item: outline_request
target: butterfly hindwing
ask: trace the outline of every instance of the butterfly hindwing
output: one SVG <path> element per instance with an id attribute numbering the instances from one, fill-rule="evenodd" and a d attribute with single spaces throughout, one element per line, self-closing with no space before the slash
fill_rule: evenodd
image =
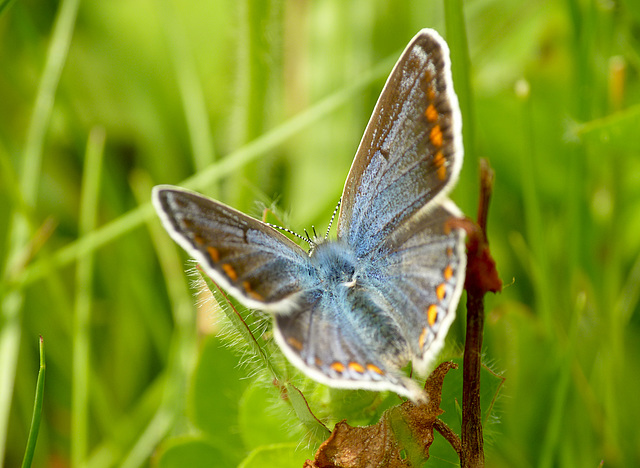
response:
<path id="1" fill-rule="evenodd" d="M 394 320 L 399 323 L 409 347 L 414 367 L 422 375 L 442 347 L 449 328 L 455 317 L 456 308 L 464 285 L 466 260 L 463 230 L 450 227 L 449 220 L 462 215 L 451 201 L 445 201 L 428 212 L 419 212 L 404 223 L 386 239 L 380 249 L 380 253 L 385 259 L 379 263 L 385 275 L 374 285 L 393 306 L 389 311 Z"/>
<path id="2" fill-rule="evenodd" d="M 199 262 L 209 276 L 231 292 L 246 306 L 276 312 L 285 312 L 292 306 L 295 297 L 302 287 L 303 272 L 308 266 L 308 255 L 303 249 L 269 226 L 221 203 L 179 188 L 168 186 L 154 187 L 153 201 L 166 229 L 174 239 L 179 244 Z"/>
<path id="3" fill-rule="evenodd" d="M 446 196 L 457 179 L 462 162 L 461 118 L 457 98 L 453 89 L 448 48 L 443 39 L 434 30 L 421 30 L 408 45 L 388 78 L 360 144 L 345 184 L 338 224 L 338 236 L 357 248 L 360 255 L 371 252 L 394 227 L 417 211 Z"/>
<path id="4" fill-rule="evenodd" d="M 408 348 L 397 325 L 388 314 L 379 312 L 388 306 L 378 292 L 370 289 L 358 287 L 346 289 L 344 296 L 331 291 L 315 291 L 305 295 L 305 299 L 299 302 L 300 307 L 289 314 L 278 315 L 274 318 L 276 339 L 290 361 L 314 379 L 331 386 L 345 388 L 359 388 L 373 390 L 392 390 L 415 401 L 423 399 L 424 395 L 416 383 L 399 372 L 399 367 L 408 360 Z"/>
<path id="5" fill-rule="evenodd" d="M 275 317 L 276 338 L 289 359 L 315 379 L 333 386 L 380 390 L 389 389 L 417 401 L 424 397 L 423 392 L 408 378 L 398 371 L 410 360 L 418 373 L 423 374 L 442 346 L 447 332 L 453 320 L 464 281 L 466 258 L 464 250 L 464 231 L 450 227 L 449 220 L 462 215 L 451 201 L 443 201 L 428 212 L 419 211 L 389 234 L 376 253 L 364 262 L 355 261 L 352 275 L 347 262 L 339 270 L 348 272 L 344 278 L 351 281 L 318 281 L 322 288 L 307 291 L 299 302 L 299 308 L 288 314 Z M 352 253 L 349 245 L 342 243 L 317 245 L 319 257 L 327 251 L 336 251 L 336 257 L 349 258 Z M 327 263 L 312 256 L 312 262 Z"/>

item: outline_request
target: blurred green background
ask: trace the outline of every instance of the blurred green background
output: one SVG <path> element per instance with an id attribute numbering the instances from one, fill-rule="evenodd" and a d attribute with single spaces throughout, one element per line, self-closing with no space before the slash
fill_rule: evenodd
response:
<path id="1" fill-rule="evenodd" d="M 182 0 L 88 1 L 0 0 L 0 263 L 2 267 L 0 335 L 0 466 L 19 467 L 25 450 L 38 367 L 38 336 L 43 335 L 48 359 L 44 407 L 35 467 L 190 466 L 298 467 L 316 451 L 324 430 L 302 412 L 295 398 L 281 396 L 265 363 L 290 371 L 277 351 L 264 357 L 222 328 L 232 329 L 212 301 L 196 297 L 183 270 L 192 266 L 160 227 L 149 205 L 150 187 L 163 182 L 197 189 L 258 217 L 270 206 L 284 225 L 300 232 L 314 224 L 324 230 L 338 199 L 357 145 L 386 76 L 405 45 L 423 27 L 435 27 L 451 44 L 455 85 L 463 108 L 466 152 L 464 170 L 453 197 L 469 216 L 476 214 L 478 158 L 488 158 L 497 175 L 489 222 L 489 238 L 505 288 L 502 294 L 488 297 L 483 382 L 487 426 L 487 467 L 640 467 L 640 307 L 640 2 L 583 0 L 523 2 L 516 0 L 427 1 Z M 393 395 L 330 391 L 291 373 L 313 412 L 330 428 L 342 417 L 357 425 L 375 423 L 383 409 L 400 401 Z M 457 431 L 460 369 L 448 375 L 443 396 L 444 419 Z M 464 341 L 464 299 L 441 358 L 459 358 Z M 455 453 L 441 443 L 426 466 L 455 466 Z M 247 313 L 267 353 L 274 349 L 264 322 Z"/>

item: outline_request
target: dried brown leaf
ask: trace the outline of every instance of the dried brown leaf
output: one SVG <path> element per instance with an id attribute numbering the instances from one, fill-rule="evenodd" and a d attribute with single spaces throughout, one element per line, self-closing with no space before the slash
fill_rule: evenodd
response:
<path id="1" fill-rule="evenodd" d="M 319 448 L 313 461 L 307 460 L 303 468 L 341 468 L 384 467 L 393 468 L 418 466 L 429 458 L 429 448 L 433 441 L 434 423 L 442 412 L 440 408 L 442 387 L 445 375 L 452 368 L 458 368 L 455 363 L 445 361 L 428 378 L 424 388 L 430 399 L 425 403 L 417 405 L 408 401 L 387 410 L 377 424 L 364 427 L 351 427 L 344 421 L 338 422 L 330 436 Z"/>

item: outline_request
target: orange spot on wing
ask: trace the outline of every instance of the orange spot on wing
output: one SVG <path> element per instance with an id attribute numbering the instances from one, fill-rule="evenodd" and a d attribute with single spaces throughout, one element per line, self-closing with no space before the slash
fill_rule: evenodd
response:
<path id="1" fill-rule="evenodd" d="M 210 246 L 208 247 L 207 248 L 207 253 L 208 251 L 210 257 L 214 262 L 218 262 L 220 259 L 219 251 L 215 248 Z"/>
<path id="2" fill-rule="evenodd" d="M 433 163 L 437 170 L 438 179 L 443 180 L 446 178 L 446 174 L 445 159 L 442 153 L 442 151 L 438 151 L 433 158 Z M 440 137 L 442 136 L 440 132 Z M 432 132 L 433 134 L 433 129 Z M 441 137 L 440 141 L 441 142 Z"/>
<path id="3" fill-rule="evenodd" d="M 320 368 L 321 367 L 323 366 L 323 361 L 321 359 L 317 358 L 315 358 L 315 362 L 316 366 Z"/>
<path id="4" fill-rule="evenodd" d="M 433 123 L 433 122 L 437 121 L 438 117 L 438 113 L 434 105 L 430 103 L 425 112 L 425 115 L 428 121 Z"/>
<path id="5" fill-rule="evenodd" d="M 426 337 L 428 332 L 428 328 L 426 327 L 425 327 L 422 332 L 419 338 L 419 346 L 421 350 L 424 348 L 425 340 L 426 342 Z"/>
<path id="6" fill-rule="evenodd" d="M 436 294 L 439 300 L 441 301 L 444 299 L 446 292 L 446 288 L 444 282 L 436 287 Z"/>
<path id="7" fill-rule="evenodd" d="M 443 272 L 443 274 L 446 281 L 450 280 L 453 276 L 453 268 L 449 265 L 446 266 Z"/>
<path id="8" fill-rule="evenodd" d="M 205 244 L 205 239 L 198 235 L 194 235 L 193 239 L 195 243 L 199 244 L 197 245 L 201 245 Z"/>
<path id="9" fill-rule="evenodd" d="M 365 370 L 363 366 L 356 362 L 350 362 L 348 368 L 349 366 L 349 369 L 353 370 L 359 373 L 364 373 Z"/>
<path id="10" fill-rule="evenodd" d="M 432 327 L 436 322 L 438 314 L 438 309 L 436 305 L 433 304 L 429 306 L 427 310 L 427 314 L 428 324 Z"/>
<path id="11" fill-rule="evenodd" d="M 430 135 L 429 137 L 431 142 L 434 146 L 438 147 L 442 146 L 443 140 L 442 130 L 441 130 L 440 126 L 436 124 L 431 130 Z"/>
<path id="12" fill-rule="evenodd" d="M 291 345 L 292 347 L 298 351 L 301 351 L 303 348 L 303 344 L 298 340 L 292 337 L 288 337 L 290 338 L 287 338 L 287 343 Z"/>
<path id="13" fill-rule="evenodd" d="M 383 371 L 378 367 L 372 364 L 367 364 L 366 368 L 370 371 L 374 372 L 380 375 L 384 375 L 384 371 Z"/>
<path id="14" fill-rule="evenodd" d="M 345 367 L 342 363 L 338 362 L 335 362 L 330 365 L 330 366 L 332 369 L 340 373 L 344 372 L 345 368 Z"/>
<path id="15" fill-rule="evenodd" d="M 451 227 L 449 222 L 445 222 L 443 228 L 443 232 L 445 235 L 449 235 L 451 232 Z M 447 249 L 447 255 L 450 256 L 451 256 L 453 252 L 451 248 L 449 246 Z"/>
<path id="16" fill-rule="evenodd" d="M 226 263 L 222 264 L 222 268 L 227 275 L 232 281 L 236 281 L 238 277 L 237 273 L 233 267 L 230 264 Z"/>
<path id="17" fill-rule="evenodd" d="M 253 298 L 259 301 L 264 301 L 264 297 L 258 293 L 253 290 L 250 283 L 247 281 L 243 281 L 243 286 L 248 295 L 249 295 Z"/>
<path id="18" fill-rule="evenodd" d="M 434 101 L 436 97 L 435 91 L 434 90 L 432 86 L 429 86 L 427 90 L 427 97 L 429 101 Z"/>
<path id="19" fill-rule="evenodd" d="M 451 257 L 453 254 L 453 248 L 449 247 L 447 247 L 446 251 L 446 255 L 449 257 Z M 449 226 L 445 225 L 445 229 L 446 228 Z M 447 234 L 448 234 L 448 232 L 444 232 Z M 450 227 L 449 230 L 450 232 Z"/>

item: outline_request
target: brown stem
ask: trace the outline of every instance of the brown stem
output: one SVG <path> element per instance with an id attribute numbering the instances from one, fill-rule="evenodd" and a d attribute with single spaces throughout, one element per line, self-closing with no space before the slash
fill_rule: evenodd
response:
<path id="1" fill-rule="evenodd" d="M 441 419 L 436 419 L 433 424 L 433 428 L 439 432 L 449 443 L 454 449 L 458 453 L 459 457 L 462 457 L 462 447 L 461 442 L 459 438 L 455 432 L 445 423 Z"/>
<path id="2" fill-rule="evenodd" d="M 483 336 L 484 310 L 483 297 L 484 293 L 479 294 L 468 291 L 467 296 L 467 319 L 466 338 L 463 366 L 462 426 L 461 431 L 462 451 L 461 468 L 484 467 L 483 434 L 480 399 L 480 384 L 481 352 Z"/>
<path id="3" fill-rule="evenodd" d="M 466 338 L 463 365 L 463 388 L 461 442 L 460 460 L 462 468 L 484 468 L 482 414 L 480 400 L 480 379 L 484 318 L 484 305 L 483 298 L 487 291 L 498 292 L 501 288 L 501 283 L 495 269 L 495 264 L 490 254 L 486 233 L 489 203 L 492 191 L 494 174 L 485 160 L 481 160 L 480 200 L 478 210 L 478 221 L 476 229 L 466 228 L 469 236 L 468 245 L 468 266 L 465 287 L 467 291 L 467 317 Z"/>

